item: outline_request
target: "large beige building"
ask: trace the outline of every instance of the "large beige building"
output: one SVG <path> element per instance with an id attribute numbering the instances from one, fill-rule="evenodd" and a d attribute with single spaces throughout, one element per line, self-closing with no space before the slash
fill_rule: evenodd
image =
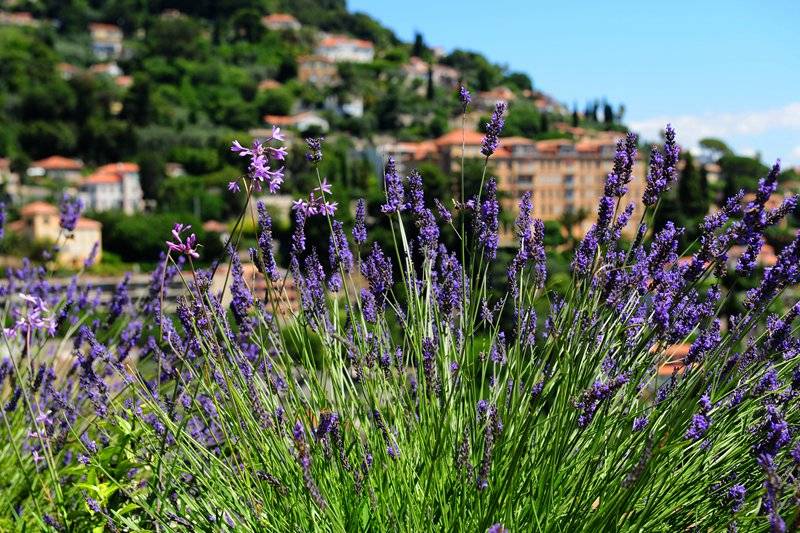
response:
<path id="1" fill-rule="evenodd" d="M 565 212 L 585 210 L 590 214 L 575 232 L 582 235 L 592 224 L 599 200 L 602 195 L 607 174 L 612 170 L 615 146 L 620 134 L 602 133 L 576 141 L 562 139 L 535 141 L 520 137 L 501 138 L 499 147 L 489 160 L 491 175 L 497 179 L 499 191 L 503 192 L 503 209 L 517 214 L 519 200 L 526 191 L 531 191 L 535 216 L 545 221 L 558 220 Z M 384 156 L 393 155 L 404 170 L 420 161 L 435 161 L 446 171 L 455 176 L 460 172 L 463 146 L 464 159 L 483 159 L 480 149 L 483 136 L 480 132 L 454 130 L 434 140 L 417 143 L 400 143 L 383 145 L 380 150 Z M 641 197 L 644 189 L 645 163 L 640 159 L 634 165 L 634 175 L 622 204 L 633 202 L 636 207 L 634 218 L 641 213 Z"/>
<path id="2" fill-rule="evenodd" d="M 60 213 L 58 207 L 45 202 L 38 201 L 25 205 L 20 211 L 21 219 L 8 224 L 8 230 L 23 236 L 31 241 L 46 241 L 60 245 L 57 260 L 60 265 L 78 268 L 91 254 L 96 243 L 98 247 L 96 258 L 99 262 L 102 251 L 102 226 L 100 222 L 83 217 L 79 217 L 74 231 L 68 235 L 63 232 L 60 226 Z"/>

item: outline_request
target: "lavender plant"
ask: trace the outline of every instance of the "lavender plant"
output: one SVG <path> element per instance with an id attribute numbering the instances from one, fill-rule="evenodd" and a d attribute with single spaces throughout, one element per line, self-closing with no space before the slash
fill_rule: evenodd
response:
<path id="1" fill-rule="evenodd" d="M 177 223 L 146 298 L 133 302 L 123 281 L 106 307 L 76 280 L 60 287 L 45 269 L 28 264 L 9 272 L 2 288 L 5 356 L 0 367 L 3 390 L 0 507 L 4 527 L 76 532 L 89 529 L 182 531 L 189 530 L 559 531 L 792 530 L 800 524 L 798 507 L 800 347 L 794 324 L 800 304 L 792 300 L 800 274 L 800 236 L 787 246 L 746 297 L 744 314 L 727 319 L 720 312 L 728 293 L 720 280 L 751 269 L 765 230 L 789 214 L 797 199 L 772 210 L 765 206 L 775 187 L 778 165 L 760 184 L 754 200 L 742 206 L 742 194 L 705 219 L 689 261 L 679 261 L 682 229 L 670 223 L 656 231 L 648 227 L 661 195 L 675 182 L 679 149 L 670 126 L 665 144 L 652 150 L 641 219 L 632 222 L 633 206 L 621 205 L 638 155 L 635 135 L 620 141 L 594 224 L 576 248 L 567 289 L 558 294 L 549 282 L 543 222 L 534 218 L 530 194 L 523 195 L 514 229 L 516 247 L 504 280 L 494 275 L 501 230 L 495 179 L 484 176 L 478 195 L 455 202 L 457 213 L 423 194 L 424 175 L 401 176 L 391 159 L 385 169 L 386 202 L 371 214 L 363 199 L 355 203 L 356 223 L 349 232 L 335 216 L 334 186 L 318 174 L 319 186 L 295 204 L 296 229 L 287 273 L 277 268 L 270 216 L 258 205 L 258 246 L 248 251 L 256 274 L 245 274 L 238 250 L 244 214 L 235 225 L 228 247 L 230 301 L 212 282 L 215 270 L 194 266 L 202 252 L 189 228 Z M 234 142 L 233 151 L 250 159 L 247 174 L 231 183 L 232 192 L 279 191 L 284 174 L 268 165 L 286 156 L 277 128 L 271 139 L 247 149 Z M 497 107 L 482 147 L 486 163 L 501 142 L 503 107 Z M 395 244 L 390 250 L 369 239 L 370 215 L 391 230 Z M 185 290 L 173 313 L 166 310 L 162 291 L 170 279 L 181 279 Z M 329 228 L 329 242 L 307 242 L 303 229 L 310 219 Z M 735 244 L 749 247 L 742 264 L 729 270 L 727 254 Z M 308 140 L 310 164 L 323 159 L 323 139 Z M 684 359 L 671 361 L 668 348 L 683 341 L 692 345 Z M 440 238 L 445 231 L 457 236 L 457 246 L 448 248 Z M 663 366 L 676 368 L 667 380 L 658 379 Z M 466 114 L 470 94 L 462 88 L 461 101 Z M 292 307 L 292 291 L 299 292 L 299 307 Z"/>

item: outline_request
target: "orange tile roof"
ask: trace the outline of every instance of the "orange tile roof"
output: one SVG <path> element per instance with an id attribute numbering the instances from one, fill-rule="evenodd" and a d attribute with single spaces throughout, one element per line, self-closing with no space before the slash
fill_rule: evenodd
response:
<path id="1" fill-rule="evenodd" d="M 527 145 L 532 146 L 536 145 L 534 141 L 525 137 L 515 136 L 507 137 L 501 138 L 501 144 L 508 146 Z"/>
<path id="2" fill-rule="evenodd" d="M 296 120 L 294 116 L 286 115 L 265 115 L 262 120 L 266 123 L 271 124 L 279 126 L 290 126 L 295 124 Z"/>
<path id="3" fill-rule="evenodd" d="M 265 79 L 260 82 L 258 86 L 258 90 L 270 90 L 280 88 L 283 84 L 275 80 L 271 79 Z"/>
<path id="4" fill-rule="evenodd" d="M 100 222 L 95 220 L 83 217 L 80 217 L 76 224 L 76 229 L 99 229 L 103 226 Z"/>
<path id="5" fill-rule="evenodd" d="M 374 46 L 372 42 L 365 40 L 352 38 L 342 35 L 332 35 L 324 38 L 320 41 L 320 46 L 325 47 L 335 47 L 346 44 L 351 44 L 360 48 L 367 48 L 372 49 Z"/>
<path id="6" fill-rule="evenodd" d="M 462 131 L 460 130 L 453 130 L 445 134 L 434 140 L 434 141 L 437 146 L 443 146 L 462 145 Z M 463 141 L 467 146 L 480 145 L 485 134 L 475 131 L 468 130 L 463 132 Z"/>
<path id="7" fill-rule="evenodd" d="M 38 215 L 58 215 L 59 211 L 58 208 L 51 204 L 43 201 L 35 201 L 22 207 L 20 213 L 23 218 L 26 218 Z"/>
<path id="8" fill-rule="evenodd" d="M 130 87 L 133 83 L 133 78 L 128 75 L 118 76 L 115 80 L 115 84 L 120 87 L 125 88 Z"/>
<path id="9" fill-rule="evenodd" d="M 571 145 L 572 141 L 565 139 L 549 139 L 536 142 L 536 147 L 538 151 L 545 152 L 557 152 L 558 148 L 563 145 Z"/>
<path id="10" fill-rule="evenodd" d="M 262 20 L 264 22 L 273 22 L 277 23 L 286 22 L 297 22 L 296 18 L 290 14 L 284 13 L 275 13 L 263 17 Z"/>
<path id="11" fill-rule="evenodd" d="M 97 169 L 97 173 L 139 173 L 139 165 L 133 162 L 117 162 L 103 165 Z"/>
<path id="12" fill-rule="evenodd" d="M 69 170 L 80 170 L 83 168 L 83 164 L 79 160 L 63 157 L 58 155 L 54 155 L 44 159 L 36 161 L 31 164 L 31 167 L 39 167 L 48 170 L 64 169 Z"/>
<path id="13" fill-rule="evenodd" d="M 203 223 L 202 226 L 203 230 L 207 232 L 220 233 L 224 233 L 228 231 L 227 225 L 221 222 L 214 220 L 210 220 Z"/>
<path id="14" fill-rule="evenodd" d="M 99 171 L 88 176 L 81 182 L 85 185 L 104 184 L 113 184 L 122 182 L 122 177 L 120 174 L 113 172 L 103 172 Z"/>

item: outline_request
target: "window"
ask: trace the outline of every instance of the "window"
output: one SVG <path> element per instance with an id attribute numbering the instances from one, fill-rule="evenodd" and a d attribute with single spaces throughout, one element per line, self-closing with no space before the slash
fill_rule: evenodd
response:
<path id="1" fill-rule="evenodd" d="M 517 182 L 523 184 L 529 184 L 533 183 L 533 176 L 529 174 L 522 174 L 524 175 L 519 175 L 517 179 Z"/>

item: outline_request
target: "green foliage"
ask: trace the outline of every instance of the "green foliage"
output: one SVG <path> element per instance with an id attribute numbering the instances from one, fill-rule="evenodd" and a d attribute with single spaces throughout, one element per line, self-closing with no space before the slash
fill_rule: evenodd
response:
<path id="1" fill-rule="evenodd" d="M 729 154 L 721 156 L 718 163 L 721 168 L 722 179 L 724 183 L 724 193 L 726 197 L 736 194 L 739 190 L 744 189 L 754 190 L 757 186 L 758 179 L 762 177 L 767 173 L 768 169 L 763 163 L 754 158 Z"/>
<path id="2" fill-rule="evenodd" d="M 259 113 L 263 114 L 280 115 L 291 115 L 295 102 L 295 98 L 290 89 L 283 87 L 265 91 L 259 97 L 257 102 Z"/>
<path id="3" fill-rule="evenodd" d="M 204 241 L 205 237 L 200 220 L 186 214 L 175 213 L 125 215 L 119 213 L 109 212 L 92 214 L 92 218 L 99 220 L 103 225 L 103 248 L 115 254 L 124 262 L 152 262 L 164 250 L 164 242 L 170 239 L 172 227 L 178 220 L 192 225 L 192 231 L 196 233 L 200 242 Z"/>

